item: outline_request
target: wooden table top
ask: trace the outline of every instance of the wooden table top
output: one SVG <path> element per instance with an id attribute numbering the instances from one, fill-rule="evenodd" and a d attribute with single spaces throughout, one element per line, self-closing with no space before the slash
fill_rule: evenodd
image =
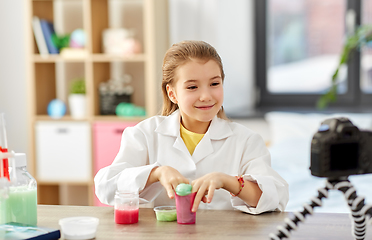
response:
<path id="1" fill-rule="evenodd" d="M 251 240 L 269 239 L 268 235 L 271 233 L 276 233 L 276 229 L 279 225 L 283 226 L 285 217 L 292 217 L 293 213 L 283 212 L 276 212 L 266 213 L 259 215 L 251 215 L 239 211 L 219 210 L 197 210 L 196 224 L 192 225 L 183 225 L 176 222 L 157 222 L 153 209 L 141 208 L 139 215 L 139 223 L 128 225 L 123 225 L 115 224 L 114 219 L 114 211 L 112 207 L 72 206 L 38 205 L 38 225 L 41 226 L 60 229 L 58 222 L 61 218 L 77 216 L 90 216 L 99 218 L 100 222 L 97 231 L 96 240 L 109 239 L 173 239 L 171 240 L 189 239 L 253 239 Z M 351 220 L 348 214 L 326 213 L 315 213 L 314 215 L 308 216 L 304 223 L 300 224 L 297 230 L 293 231 L 291 239 L 298 239 L 309 240 L 322 239 L 333 240 L 354 239 L 351 234 L 352 230 Z M 368 225 L 366 239 L 372 239 L 372 230 L 370 225 Z"/>

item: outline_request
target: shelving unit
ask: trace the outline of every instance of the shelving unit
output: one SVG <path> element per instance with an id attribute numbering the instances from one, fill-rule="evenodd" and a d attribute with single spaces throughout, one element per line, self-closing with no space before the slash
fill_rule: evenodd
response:
<path id="1" fill-rule="evenodd" d="M 168 47 L 168 0 L 27 0 L 29 25 L 27 29 L 29 56 L 28 81 L 29 117 L 29 170 L 38 182 L 38 203 L 43 204 L 63 204 L 94 205 L 94 188 L 93 179 L 95 172 L 93 168 L 96 158 L 93 144 L 95 135 L 93 127 L 96 123 L 126 124 L 139 122 L 146 117 L 134 117 L 120 118 L 114 115 L 104 116 L 100 115 L 99 106 L 99 94 L 98 87 L 100 83 L 106 81 L 120 73 L 130 74 L 133 80 L 131 84 L 134 89 L 132 100 L 134 104 L 145 108 L 148 117 L 156 114 L 160 111 L 161 97 L 160 88 L 162 59 Z M 91 148 L 91 177 L 85 181 L 76 181 L 68 179 L 58 181 L 41 179 L 37 170 L 40 153 L 36 150 L 38 146 L 36 125 L 41 122 L 64 123 L 73 123 L 86 122 L 92 127 L 89 142 Z M 39 55 L 31 24 L 33 15 L 53 22 L 57 33 L 69 33 L 78 28 L 84 29 L 86 36 L 86 49 L 88 53 L 87 57 L 71 58 L 62 57 L 58 54 L 45 56 Z M 74 120 L 68 112 L 65 116 L 57 120 L 50 118 L 47 113 L 47 107 L 50 101 L 57 98 L 63 100 L 67 105 L 68 89 L 71 79 L 84 76 L 86 84 L 87 107 L 88 113 L 85 119 Z M 129 56 L 114 56 L 103 53 L 102 46 L 102 30 L 113 27 L 133 28 L 136 32 L 136 37 L 142 45 L 142 53 Z M 69 151 L 62 147 L 60 151 Z"/>

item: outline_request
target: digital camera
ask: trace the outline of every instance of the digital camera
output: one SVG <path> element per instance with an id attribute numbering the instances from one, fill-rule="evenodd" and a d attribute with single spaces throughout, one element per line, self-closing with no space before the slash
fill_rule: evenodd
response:
<path id="1" fill-rule="evenodd" d="M 372 132 L 359 130 L 348 118 L 332 118 L 322 122 L 317 133 L 314 134 L 311 144 L 311 164 L 310 166 L 311 174 L 315 176 L 333 178 L 345 177 L 352 175 L 372 173 Z"/>

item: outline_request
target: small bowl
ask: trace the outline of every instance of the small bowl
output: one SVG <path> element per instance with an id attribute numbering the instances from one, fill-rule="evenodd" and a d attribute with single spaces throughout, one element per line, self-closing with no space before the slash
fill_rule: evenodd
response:
<path id="1" fill-rule="evenodd" d="M 177 217 L 176 206 L 157 206 L 159 207 L 155 207 L 154 210 L 156 214 L 157 221 L 162 221 L 167 222 L 176 221 L 177 219 Z"/>
<path id="2" fill-rule="evenodd" d="M 59 224 L 61 228 L 62 235 L 64 239 L 90 239 L 95 238 L 97 227 L 99 223 L 99 219 L 94 217 L 70 217 L 68 218 L 64 218 L 59 220 Z"/>

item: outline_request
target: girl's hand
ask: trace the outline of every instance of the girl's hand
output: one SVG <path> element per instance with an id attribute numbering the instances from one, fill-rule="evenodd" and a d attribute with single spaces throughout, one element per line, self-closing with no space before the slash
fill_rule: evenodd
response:
<path id="1" fill-rule="evenodd" d="M 192 184 L 192 190 L 193 192 L 197 192 L 192 209 L 192 212 L 196 212 L 199 206 L 201 200 L 205 203 L 210 203 L 212 200 L 214 193 L 215 189 L 219 189 L 224 187 L 224 182 L 227 175 L 223 173 L 218 172 L 214 172 L 205 175 L 202 177 L 193 181 Z M 205 196 L 208 195 L 208 197 Z"/>
<path id="2" fill-rule="evenodd" d="M 169 166 L 162 166 L 154 169 L 151 175 L 154 174 L 154 177 L 163 185 L 167 192 L 169 198 L 173 199 L 175 195 L 174 196 L 174 192 L 179 183 L 184 183 L 188 184 L 189 180 L 182 175 L 175 169 Z"/>

